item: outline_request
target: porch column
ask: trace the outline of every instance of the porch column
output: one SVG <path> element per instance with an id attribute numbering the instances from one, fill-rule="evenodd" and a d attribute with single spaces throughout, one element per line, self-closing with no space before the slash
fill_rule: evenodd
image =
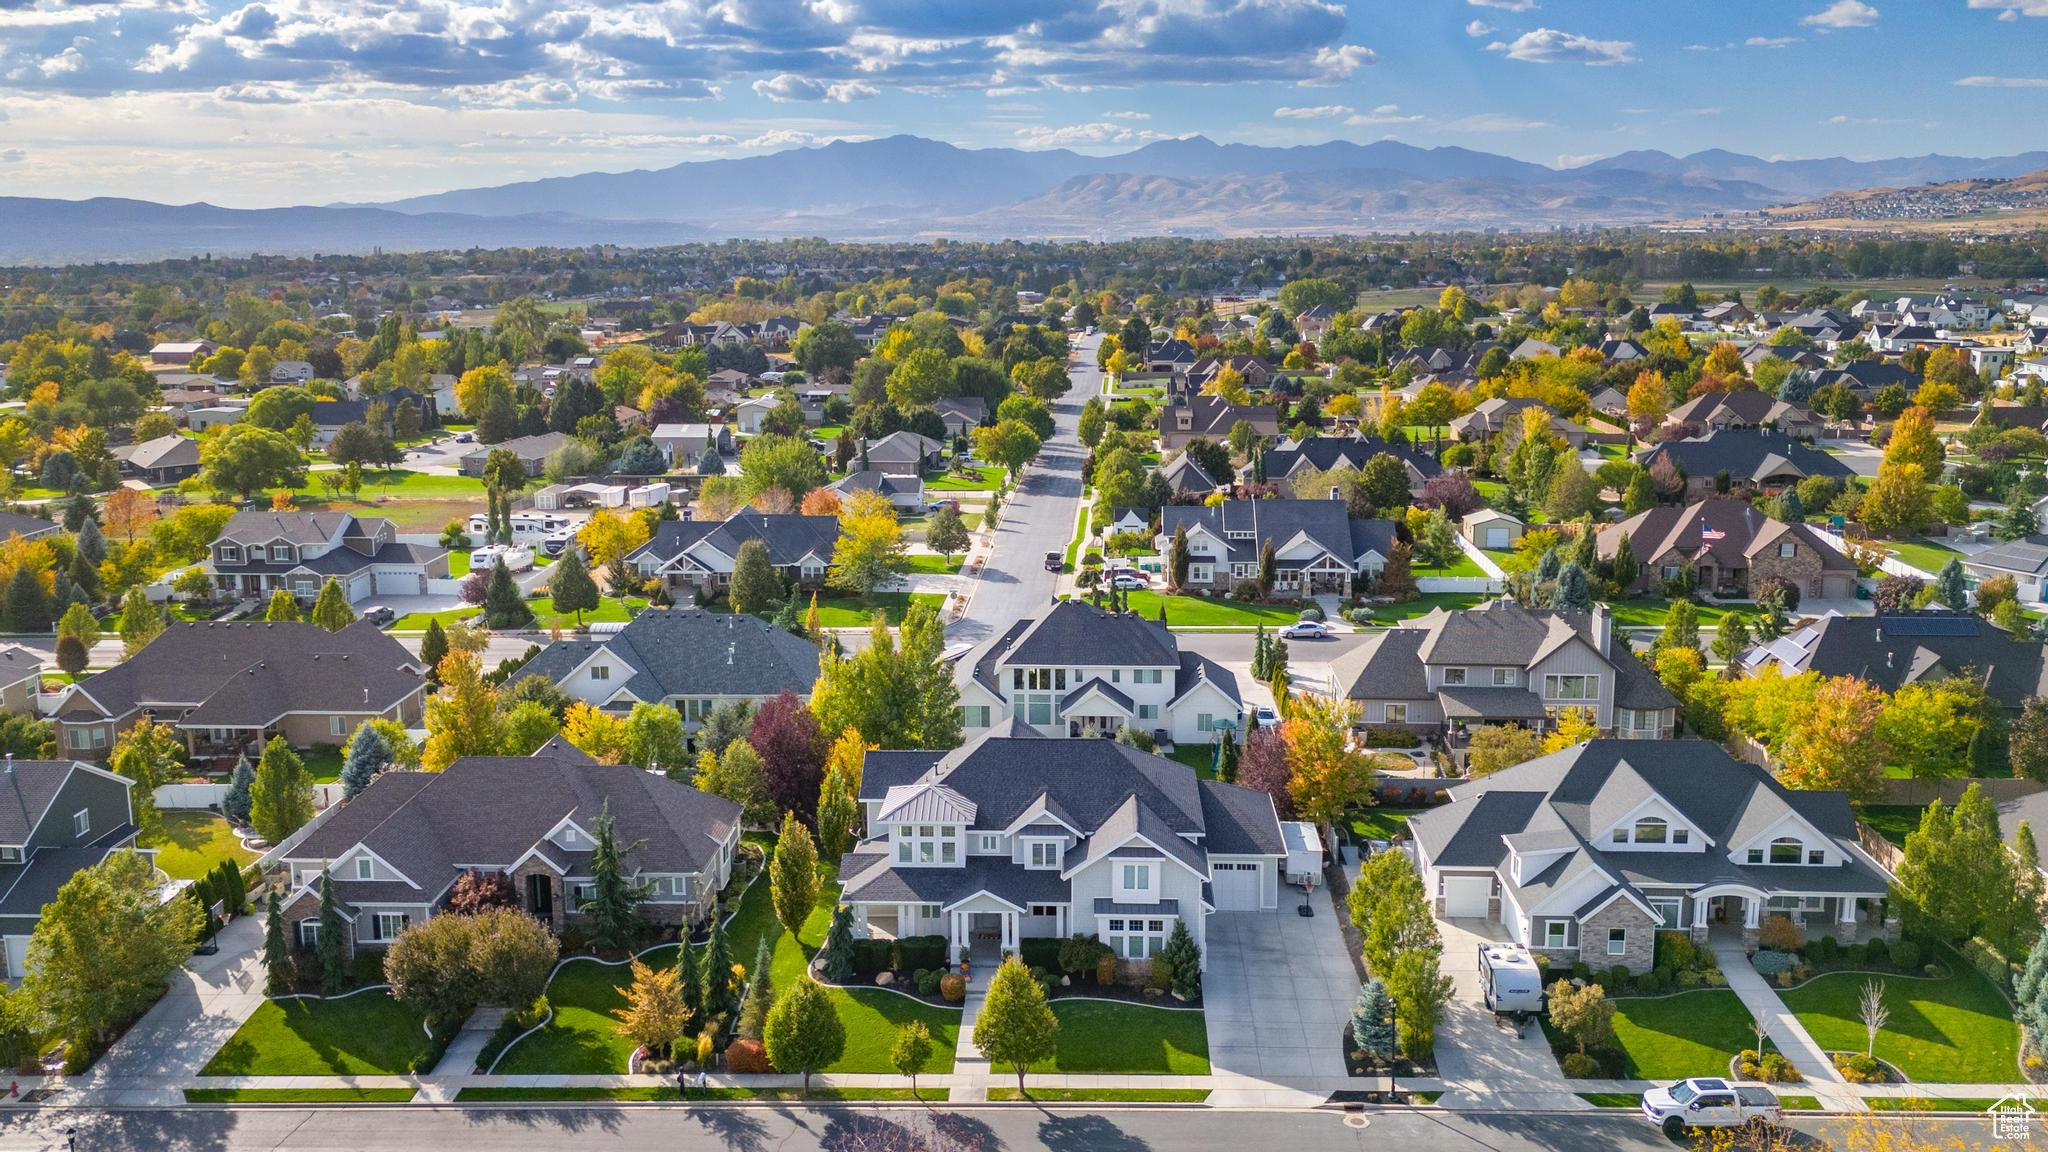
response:
<path id="1" fill-rule="evenodd" d="M 957 911 L 950 914 L 951 923 L 949 932 L 950 946 L 950 962 L 956 965 L 960 962 L 966 947 L 967 928 L 966 923 L 966 914 Z"/>
<path id="2" fill-rule="evenodd" d="M 1857 908 L 1857 899 L 1852 896 L 1836 897 L 1837 907 L 1837 917 L 1836 922 L 1841 925 L 1849 926 L 1858 923 Z"/>
<path id="3" fill-rule="evenodd" d="M 1055 936 L 1060 939 L 1064 939 L 1070 935 L 1068 924 L 1069 920 L 1069 905 L 1062 904 L 1055 906 L 1056 912 L 1055 918 L 1056 922 L 1056 929 Z"/>
<path id="4" fill-rule="evenodd" d="M 1744 897 L 1744 926 L 1748 929 L 1756 929 L 1760 927 L 1765 901 L 1759 897 Z"/>
<path id="5" fill-rule="evenodd" d="M 1001 946 L 1005 951 L 1016 952 L 1018 948 L 1019 920 L 1017 913 L 1005 911 L 1001 915 L 1001 926 L 1002 942 Z"/>

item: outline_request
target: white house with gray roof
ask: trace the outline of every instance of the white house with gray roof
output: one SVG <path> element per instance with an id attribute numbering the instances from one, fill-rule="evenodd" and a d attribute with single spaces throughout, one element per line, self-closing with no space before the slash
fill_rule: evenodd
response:
<path id="1" fill-rule="evenodd" d="M 658 524 L 652 538 L 625 558 L 641 577 L 661 579 L 674 594 L 695 595 L 707 600 L 725 591 L 737 563 L 739 550 L 747 541 L 758 539 L 767 547 L 772 567 L 799 586 L 816 588 L 824 582 L 839 535 L 839 519 L 828 515 L 766 514 L 750 508 L 742 510 L 726 521 L 665 521 Z"/>
<path id="2" fill-rule="evenodd" d="M 869 751 L 859 792 L 868 833 L 841 861 L 842 902 L 851 907 L 857 935 L 885 938 L 942 935 L 955 962 L 971 953 L 993 961 L 999 949 L 1017 950 L 1021 939 L 1095 934 L 1123 960 L 1145 961 L 1162 949 L 1176 921 L 1184 922 L 1206 958 L 1206 920 L 1210 912 L 1275 909 L 1286 847 L 1271 798 L 1254 790 L 1198 777 L 1192 768 L 1109 740 L 1055 741 L 1014 720 L 951 751 Z"/>
<path id="3" fill-rule="evenodd" d="M 1016 621 L 963 659 L 959 689 L 964 729 L 970 736 L 1019 720 L 1039 735 L 1055 737 L 1110 737 L 1131 726 L 1175 744 L 1211 744 L 1223 724 L 1242 730 L 1243 706 L 1233 674 L 1222 665 L 1193 652 L 1183 652 L 1168 628 L 1135 614 L 1106 612 L 1079 600 L 1060 601 L 1039 616 Z"/>
<path id="4" fill-rule="evenodd" d="M 1452 788 L 1448 804 L 1410 819 L 1418 866 L 1438 916 L 1496 920 L 1512 939 L 1559 962 L 1643 972 L 1652 967 L 1656 931 L 1683 931 L 1699 942 L 1719 935 L 1753 944 L 1765 915 L 1782 914 L 1804 924 L 1808 932 L 1848 942 L 1877 935 L 1888 877 L 1859 845 L 1854 814 L 1843 792 L 1787 790 L 1761 766 L 1738 761 L 1715 743 L 1699 740 L 1644 742 L 1593 740 Z"/>
<path id="5" fill-rule="evenodd" d="M 263 599 L 282 588 L 303 602 L 312 603 L 328 578 L 337 579 L 351 604 L 375 596 L 417 596 L 427 594 L 430 580 L 448 577 L 447 550 L 437 546 L 399 542 L 394 523 L 387 519 L 342 513 L 247 510 L 234 513 L 211 545 L 204 567 L 224 596 Z"/>
<path id="6" fill-rule="evenodd" d="M 819 675 L 819 646 L 755 616 L 733 613 L 714 614 L 694 608 L 644 610 L 618 632 L 592 638 L 555 641 L 515 672 L 506 687 L 533 676 L 547 676 L 570 695 L 603 710 L 624 713 L 637 703 L 667 704 L 680 710 L 687 730 L 693 733 L 717 705 L 742 700 L 759 703 L 787 691 L 807 700 Z"/>
<path id="7" fill-rule="evenodd" d="M 26 972 L 26 950 L 44 908 L 76 873 L 99 864 L 115 851 L 134 850 L 138 833 L 132 810 L 132 780 L 75 760 L 17 760 L 10 755 L 0 765 L 0 979 L 17 982 Z M 144 850 L 143 854 L 154 859 L 155 850 Z"/>

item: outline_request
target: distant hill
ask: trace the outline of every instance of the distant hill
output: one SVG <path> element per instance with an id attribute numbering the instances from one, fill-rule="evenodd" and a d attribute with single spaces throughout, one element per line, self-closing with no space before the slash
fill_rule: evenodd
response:
<path id="1" fill-rule="evenodd" d="M 1168 233 L 1230 234 L 1595 226 L 1748 214 L 1841 191 L 1959 180 L 2008 179 L 2048 167 L 2048 151 L 1985 159 L 1934 155 L 1886 160 L 1770 160 L 1717 149 L 1679 157 L 1655 150 L 1629 152 L 1565 170 L 1457 147 L 1422 148 L 1394 141 L 1277 147 L 1217 143 L 1201 137 L 1157 141 L 1115 156 L 1086 156 L 1067 150 L 971 149 L 913 136 L 896 136 L 629 172 L 580 174 L 366 204 L 246 210 L 110 199 L 73 201 L 0 198 L 0 261 L 16 263 L 135 259 L 202 253 L 290 253 L 604 243 L 647 245 L 732 236 L 818 235 L 837 239 L 1115 237 Z"/>
<path id="2" fill-rule="evenodd" d="M 1885 187 L 1844 190 L 1814 200 L 1769 208 L 1763 215 L 1766 222 L 1791 226 L 1875 230 L 1916 230 L 1965 226 L 1990 231 L 2033 229 L 2048 223 L 2048 169 L 2008 179 L 1980 178 L 1927 183 L 1909 187 Z"/>

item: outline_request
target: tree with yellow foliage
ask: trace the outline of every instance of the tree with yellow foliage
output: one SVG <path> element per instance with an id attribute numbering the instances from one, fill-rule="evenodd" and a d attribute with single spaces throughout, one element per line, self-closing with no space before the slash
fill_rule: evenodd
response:
<path id="1" fill-rule="evenodd" d="M 1883 456 L 1884 463 L 1909 463 L 1919 465 L 1925 478 L 1939 476 L 1946 454 L 1935 431 L 1933 416 L 1929 409 L 1915 405 L 1904 409 L 1892 427 Z"/>
<path id="2" fill-rule="evenodd" d="M 1552 731 L 1544 737 L 1543 751 L 1547 753 L 1556 752 L 1598 737 L 1600 731 L 1590 715 L 1591 709 L 1567 708 L 1560 711 Z"/>
<path id="3" fill-rule="evenodd" d="M 887 498 L 876 491 L 855 492 L 845 503 L 840 513 L 840 537 L 835 545 L 828 582 L 832 587 L 857 594 L 867 600 L 883 584 L 909 568 L 900 524 Z"/>
<path id="4" fill-rule="evenodd" d="M 570 705 L 564 716 L 562 735 L 569 743 L 601 763 L 615 764 L 626 762 L 630 745 L 626 724 L 623 720 L 582 701 Z"/>
<path id="5" fill-rule="evenodd" d="M 479 655 L 472 651 L 453 649 L 443 658 L 439 670 L 440 690 L 426 702 L 425 721 L 429 736 L 421 756 L 424 771 L 441 772 L 462 756 L 499 754 L 502 727 L 498 691 L 483 679 Z"/>
<path id="6" fill-rule="evenodd" d="M 845 728 L 841 734 L 831 745 L 825 761 L 825 771 L 828 776 L 834 771 L 838 771 L 852 794 L 858 795 L 863 778 L 865 753 L 880 746 L 867 743 L 857 729 L 850 726 Z"/>
<path id="7" fill-rule="evenodd" d="M 629 578 L 625 565 L 625 557 L 649 539 L 650 529 L 641 517 L 624 515 L 607 508 L 597 509 L 578 533 L 577 538 L 589 554 L 593 565 L 605 569 L 612 595 L 624 595 Z"/>
<path id="8" fill-rule="evenodd" d="M 1660 372 L 1644 371 L 1639 373 L 1627 393 L 1628 414 L 1633 419 L 1652 426 L 1661 424 L 1670 411 L 1670 392 L 1667 380 Z"/>
<path id="9" fill-rule="evenodd" d="M 1290 774 L 1288 788 L 1298 814 L 1305 819 L 1324 823 L 1335 821 L 1350 806 L 1368 801 L 1375 777 L 1372 757 L 1351 748 L 1350 736 L 1357 719 L 1358 706 L 1350 701 L 1312 691 L 1291 696 L 1281 728 Z"/>

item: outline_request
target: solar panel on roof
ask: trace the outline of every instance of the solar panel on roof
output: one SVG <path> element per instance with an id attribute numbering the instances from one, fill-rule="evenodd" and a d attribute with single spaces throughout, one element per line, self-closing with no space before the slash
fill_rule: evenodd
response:
<path id="1" fill-rule="evenodd" d="M 1979 626 L 1975 618 L 1963 616 L 1933 615 L 1929 616 L 1904 616 L 1886 617 L 1882 622 L 1883 629 L 1899 636 L 1922 637 L 1971 637 L 1979 634 Z"/>

